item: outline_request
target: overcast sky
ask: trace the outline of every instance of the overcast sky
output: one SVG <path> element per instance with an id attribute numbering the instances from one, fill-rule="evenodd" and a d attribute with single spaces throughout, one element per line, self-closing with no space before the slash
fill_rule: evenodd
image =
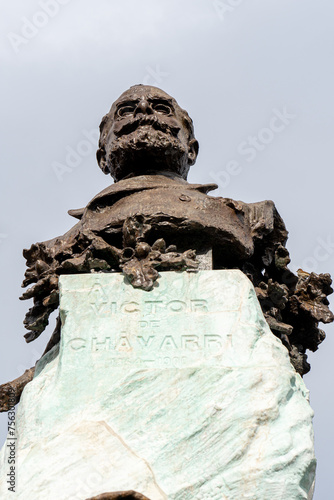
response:
<path id="1" fill-rule="evenodd" d="M 14 379 L 39 358 L 50 336 L 50 329 L 36 342 L 25 344 L 22 321 L 30 303 L 18 301 L 25 265 L 21 249 L 64 233 L 75 221 L 66 214 L 68 209 L 81 207 L 112 181 L 98 169 L 95 158 L 98 126 L 102 117 L 122 91 L 137 82 L 156 85 L 173 95 L 192 117 L 200 147 L 200 155 L 189 176 L 189 182 L 217 182 L 221 188 L 215 194 L 249 202 L 273 199 L 290 233 L 288 245 L 292 259 L 291 269 L 334 273 L 333 182 L 333 84 L 334 3 L 324 0 L 223 0 L 216 2 L 209 0 L 49 0 L 1 0 L 1 148 L 2 160 L 0 227 L 1 305 L 0 384 Z M 334 329 L 331 325 L 324 328 L 328 337 L 317 353 L 309 355 L 313 370 L 305 377 L 315 415 L 314 424 L 318 467 L 315 500 L 327 500 L 333 489 L 334 437 L 333 422 L 334 397 L 333 382 Z M 6 437 L 6 414 L 1 414 L 0 442 Z"/>

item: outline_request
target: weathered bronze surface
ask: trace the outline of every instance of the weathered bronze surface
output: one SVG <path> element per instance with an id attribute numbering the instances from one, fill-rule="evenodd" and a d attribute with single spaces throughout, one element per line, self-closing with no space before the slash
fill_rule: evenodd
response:
<path id="1" fill-rule="evenodd" d="M 128 491 L 126 492 L 122 492 L 106 493 L 87 499 L 88 500 L 149 500 L 147 497 L 141 494 L 134 491 Z"/>
<path id="2" fill-rule="evenodd" d="M 327 296 L 332 293 L 330 274 L 310 274 L 300 270 L 295 276 L 287 267 L 290 261 L 286 244 L 288 232 L 272 201 L 247 204 L 242 202 L 208 195 L 217 185 L 190 184 L 186 181 L 189 168 L 196 160 L 198 148 L 191 119 L 172 97 L 154 87 L 138 85 L 123 93 L 101 122 L 99 148 L 97 152 L 98 164 L 105 174 L 111 174 L 115 182 L 92 199 L 84 209 L 68 211 L 79 222 L 65 235 L 46 242 L 36 243 L 28 250 L 24 250 L 27 266 L 23 288 L 33 284 L 20 298 L 34 300 L 33 306 L 27 314 L 24 323 L 29 332 L 25 336 L 27 342 L 31 342 L 41 334 L 48 324 L 50 314 L 59 306 L 58 279 L 61 274 L 122 271 L 133 285 L 148 291 L 153 287 L 161 270 L 196 270 L 200 265 L 196 255 L 212 250 L 212 269 L 237 268 L 243 271 L 253 283 L 265 316 L 272 331 L 288 349 L 293 366 L 302 375 L 310 370 L 305 350 L 315 351 L 326 336 L 317 324 L 331 322 L 334 318 L 328 307 Z M 60 337 L 59 320 L 45 352 L 58 342 Z M 6 411 L 4 386 L 0 386 L 0 411 Z M 23 383 L 15 381 L 10 384 L 16 389 L 19 400 Z"/>
<path id="3" fill-rule="evenodd" d="M 10 410 L 13 405 L 18 403 L 20 399 L 21 394 L 25 386 L 33 379 L 35 368 L 31 368 L 27 370 L 26 369 L 25 373 L 18 378 L 11 382 L 4 384 L 0 386 L 0 408 L 2 412 L 6 412 Z"/>

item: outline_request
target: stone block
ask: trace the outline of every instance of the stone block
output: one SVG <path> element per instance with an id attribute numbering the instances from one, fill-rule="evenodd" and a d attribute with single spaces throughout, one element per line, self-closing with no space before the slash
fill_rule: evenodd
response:
<path id="1" fill-rule="evenodd" d="M 304 382 L 291 366 L 285 346 L 269 331 L 250 281 L 238 269 L 190 273 L 164 272 L 151 292 L 135 289 L 118 273 L 62 276 L 60 281 L 62 330 L 61 343 L 39 362 L 34 379 L 25 389 L 17 412 L 18 478 L 16 498 L 27 500 L 41 498 L 64 500 L 82 500 L 105 492 L 134 490 L 153 500 L 167 499 L 180 500 L 294 500 L 311 499 L 315 472 L 312 420 L 313 415 Z M 9 498 L 5 478 L 8 466 L 5 446 L 0 455 L 0 498 Z"/>

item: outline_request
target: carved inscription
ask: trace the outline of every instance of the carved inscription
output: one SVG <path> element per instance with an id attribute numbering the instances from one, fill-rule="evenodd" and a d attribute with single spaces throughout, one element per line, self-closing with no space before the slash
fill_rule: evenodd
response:
<path id="1" fill-rule="evenodd" d="M 102 310 L 108 302 L 108 300 L 107 296 L 104 291 L 102 286 L 98 283 L 96 283 L 91 290 L 89 295 L 90 303 L 95 313 L 98 315 Z"/>
<path id="2" fill-rule="evenodd" d="M 108 301 L 101 285 L 95 285 L 90 294 L 90 303 L 94 313 L 98 316 L 114 315 L 119 313 L 124 314 L 136 314 L 147 315 L 158 314 L 164 312 L 168 312 L 169 314 L 178 313 L 203 313 L 208 312 L 208 304 L 207 300 L 201 299 L 193 299 L 185 301 L 181 300 L 172 300 L 168 301 L 158 300 L 147 300 L 141 305 L 135 301 L 126 301 L 122 302 L 112 301 Z"/>
<path id="3" fill-rule="evenodd" d="M 219 335 L 182 335 L 178 336 L 174 335 L 164 335 L 162 338 L 156 335 L 137 335 L 132 338 L 124 334 L 115 338 L 108 336 L 103 338 L 93 337 L 90 341 L 80 337 L 69 340 L 68 345 L 72 350 L 77 351 L 89 348 L 92 352 L 105 351 L 129 352 L 133 350 L 160 351 L 172 351 L 182 349 L 187 351 L 216 350 L 222 347 L 223 337 Z"/>
<path id="4" fill-rule="evenodd" d="M 121 300 L 115 295 L 109 295 L 101 284 L 96 283 L 91 290 L 89 296 L 89 305 L 99 327 L 88 334 L 86 339 L 84 335 L 70 339 L 68 343 L 69 352 L 87 354 L 91 353 L 97 363 L 104 363 L 110 367 L 130 367 L 181 368 L 196 362 L 214 357 L 224 346 L 224 336 L 210 334 L 209 309 L 208 300 L 196 297 L 192 298 L 179 296 L 159 297 L 148 295 L 141 300 L 135 296 Z"/>

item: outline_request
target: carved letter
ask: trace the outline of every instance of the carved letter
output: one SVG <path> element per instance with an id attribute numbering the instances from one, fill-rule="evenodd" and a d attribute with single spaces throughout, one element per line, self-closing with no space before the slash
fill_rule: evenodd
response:
<path id="1" fill-rule="evenodd" d="M 118 350 L 130 350 L 132 349 L 129 341 L 127 337 L 126 336 L 122 336 L 117 343 L 116 348 Z"/>
<path id="2" fill-rule="evenodd" d="M 79 338 L 75 338 L 71 340 L 70 340 L 68 344 L 71 348 L 73 350 L 80 350 L 85 348 L 86 347 L 85 343 L 86 343 L 85 339 Z"/>
<path id="3" fill-rule="evenodd" d="M 204 338 L 204 344 L 206 348 L 213 349 L 217 349 L 222 347 L 221 336 L 217 335 L 205 335 Z"/>
<path id="4" fill-rule="evenodd" d="M 148 304 L 148 314 L 155 313 L 156 313 L 158 308 L 163 302 L 161 301 L 146 301 L 145 304 Z"/>
<path id="5" fill-rule="evenodd" d="M 149 336 L 147 340 L 145 340 L 143 336 L 137 336 L 138 341 L 141 346 L 144 347 L 149 348 L 151 345 L 155 336 Z"/>
<path id="6" fill-rule="evenodd" d="M 165 336 L 160 347 L 161 350 L 166 349 L 166 350 L 177 349 L 177 346 L 172 336 Z"/>
<path id="7" fill-rule="evenodd" d="M 140 311 L 139 306 L 139 304 L 135 302 L 127 302 L 129 303 L 125 303 L 121 306 L 121 310 L 122 308 L 123 312 L 125 312 L 129 313 L 138 312 Z"/>
<path id="8" fill-rule="evenodd" d="M 186 309 L 186 303 L 178 300 L 175 300 L 168 303 L 168 308 L 173 312 L 178 312 L 185 311 Z"/>
<path id="9" fill-rule="evenodd" d="M 207 301 L 205 300 L 200 300 L 194 299 L 196 300 L 191 300 L 192 310 L 192 311 L 196 312 L 198 311 L 207 312 L 208 310 Z"/>
<path id="10" fill-rule="evenodd" d="M 92 339 L 92 351 L 106 350 L 110 350 L 111 348 L 111 339 L 110 337 L 106 337 L 104 341 L 98 341 L 97 337 L 96 337 Z"/>
<path id="11" fill-rule="evenodd" d="M 198 350 L 200 349 L 199 340 L 198 336 L 194 335 L 183 335 L 181 336 L 182 344 L 182 348 L 192 350 Z"/>

